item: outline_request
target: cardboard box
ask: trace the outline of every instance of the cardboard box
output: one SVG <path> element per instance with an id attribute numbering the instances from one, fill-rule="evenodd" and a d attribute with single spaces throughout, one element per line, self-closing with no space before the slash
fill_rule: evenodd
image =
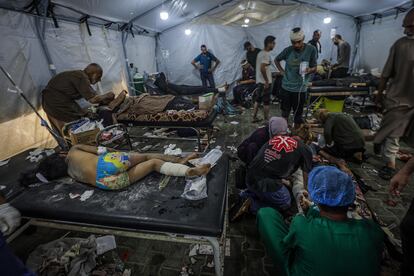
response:
<path id="1" fill-rule="evenodd" d="M 96 137 L 100 130 L 101 129 L 98 128 L 91 130 L 75 134 L 70 131 L 69 135 L 72 145 L 80 144 L 91 145 L 96 145 Z"/>

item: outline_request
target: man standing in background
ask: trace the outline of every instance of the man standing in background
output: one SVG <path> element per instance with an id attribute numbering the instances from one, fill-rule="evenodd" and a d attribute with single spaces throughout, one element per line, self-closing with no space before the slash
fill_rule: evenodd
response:
<path id="1" fill-rule="evenodd" d="M 414 112 L 414 9 L 411 9 L 404 18 L 403 25 L 406 36 L 399 39 L 394 43 L 390 50 L 389 55 L 381 76 L 376 102 L 384 111 L 384 115 L 382 120 L 380 129 L 378 130 L 374 140 L 374 150 L 376 154 L 382 153 L 385 163 L 379 172 L 379 176 L 384 179 L 389 180 L 395 173 L 396 166 L 395 161 L 396 155 L 399 149 L 399 140 L 408 134 L 410 127 L 413 128 Z M 383 92 L 386 88 L 386 94 L 384 98 Z"/>
<path id="2" fill-rule="evenodd" d="M 270 52 L 274 49 L 275 45 L 275 36 L 267 36 L 264 41 L 264 50 L 260 51 L 257 57 L 256 66 L 256 78 L 257 90 L 255 96 L 255 100 L 253 114 L 253 123 L 256 123 L 260 121 L 257 116 L 259 106 L 262 102 L 263 104 L 264 119 L 266 122 L 269 118 L 270 93 L 270 89 L 272 82 L 272 75 L 270 69 L 271 61 Z"/>
<path id="3" fill-rule="evenodd" d="M 215 83 L 213 74 L 215 70 L 220 63 L 220 60 L 216 58 L 213 54 L 208 51 L 208 50 L 205 44 L 201 45 L 201 54 L 198 55 L 191 63 L 195 68 L 196 69 L 200 71 L 200 77 L 202 82 L 202 86 L 205 87 L 215 88 Z M 212 68 L 212 62 L 214 62 L 214 66 Z M 207 87 L 207 80 L 209 84 Z"/>
<path id="4" fill-rule="evenodd" d="M 244 48 L 246 52 L 246 59 L 249 64 L 252 65 L 254 70 L 255 70 L 256 62 L 258 53 L 262 50 L 258 48 L 256 48 L 248 41 L 244 43 Z"/>
<path id="5" fill-rule="evenodd" d="M 333 65 L 331 76 L 333 78 L 342 78 L 347 76 L 348 74 L 350 62 L 351 52 L 351 47 L 349 43 L 344 40 L 340 34 L 336 34 L 334 38 L 333 37 L 333 42 L 337 47 L 337 63 Z"/>
<path id="6" fill-rule="evenodd" d="M 276 57 L 275 62 L 278 69 L 283 75 L 281 94 L 282 99 L 282 103 L 281 107 L 282 111 L 282 116 L 288 121 L 291 110 L 294 112 L 294 121 L 295 127 L 299 127 L 303 122 L 302 114 L 306 96 L 307 86 L 310 79 L 310 74 L 315 73 L 317 68 L 316 53 L 316 48 L 308 44 L 304 44 L 304 32 L 298 27 L 293 29 L 290 34 L 290 38 L 292 45 L 286 48 Z M 284 69 L 280 63 L 283 59 L 286 63 Z M 300 72 L 302 66 L 303 72 Z"/>
<path id="7" fill-rule="evenodd" d="M 321 45 L 320 41 L 321 35 L 321 31 L 318 29 L 313 32 L 313 36 L 311 40 L 309 40 L 308 44 L 313 45 L 317 50 L 316 57 L 318 60 L 318 58 L 321 53 Z"/>

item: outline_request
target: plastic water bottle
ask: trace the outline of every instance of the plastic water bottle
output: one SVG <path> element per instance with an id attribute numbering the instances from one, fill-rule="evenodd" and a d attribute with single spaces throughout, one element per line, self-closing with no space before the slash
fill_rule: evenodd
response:
<path id="1" fill-rule="evenodd" d="M 300 74 L 302 77 L 304 79 L 307 72 L 306 73 L 308 66 L 309 68 L 309 62 L 305 61 L 302 61 L 300 64 Z"/>

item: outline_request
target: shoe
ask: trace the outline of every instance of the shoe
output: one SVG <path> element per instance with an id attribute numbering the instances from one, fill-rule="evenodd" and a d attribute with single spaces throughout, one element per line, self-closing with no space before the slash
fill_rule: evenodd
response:
<path id="1" fill-rule="evenodd" d="M 378 176 L 385 180 L 389 180 L 395 175 L 396 171 L 396 170 L 387 166 L 383 166 L 378 172 Z"/>
<path id="2" fill-rule="evenodd" d="M 250 207 L 252 203 L 252 199 L 249 197 L 244 198 L 240 197 L 239 197 L 238 201 L 233 205 L 232 206 L 229 211 L 229 218 L 230 222 L 235 222 L 241 219 L 245 214 L 249 213 Z"/>
<path id="3" fill-rule="evenodd" d="M 373 146 L 374 153 L 377 155 L 381 155 L 382 147 L 382 145 L 380 144 L 374 143 Z"/>

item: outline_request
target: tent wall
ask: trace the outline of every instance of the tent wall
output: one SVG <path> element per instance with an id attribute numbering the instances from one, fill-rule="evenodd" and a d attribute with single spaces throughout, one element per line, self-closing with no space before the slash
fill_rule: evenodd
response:
<path id="1" fill-rule="evenodd" d="M 335 27 L 340 34 L 353 46 L 355 37 L 356 27 L 353 18 L 333 13 L 328 14 L 332 17 L 332 24 L 323 24 L 322 19 L 327 16 L 328 12 L 302 5 L 298 5 L 285 14 L 264 24 L 245 28 L 230 25 L 224 26 L 219 23 L 215 24 L 210 21 L 183 25 L 161 34 L 159 38 L 159 45 L 157 53 L 157 59 L 159 70 L 167 72 L 171 82 L 200 85 L 199 73 L 190 65 L 191 60 L 199 53 L 200 44 L 205 44 L 222 62 L 215 74 L 217 84 L 234 81 L 239 78 L 241 73 L 240 62 L 245 56 L 242 44 L 248 39 L 259 48 L 263 48 L 263 40 L 268 35 L 275 35 L 276 39 L 276 48 L 272 53 L 273 58 L 290 44 L 289 33 L 292 28 L 299 26 L 305 30 L 306 40 L 310 40 L 314 29 L 322 29 L 322 54 L 319 60 L 323 58 L 329 59 L 333 53 L 333 60 L 336 61 L 336 49 L 332 45 L 330 38 L 330 29 Z M 184 30 L 188 28 L 192 29 L 192 34 L 188 36 L 184 34 Z"/>
<path id="2" fill-rule="evenodd" d="M 145 71 L 151 73 L 157 71 L 156 66 L 156 60 L 155 56 L 156 42 L 154 37 L 144 36 L 137 36 L 133 37 L 129 35 L 126 45 L 127 53 L 129 62 L 134 64 L 134 66 L 138 68 L 139 72 L 143 72 Z"/>
<path id="3" fill-rule="evenodd" d="M 381 20 L 376 20 L 375 25 L 371 21 L 363 22 L 361 30 L 360 55 L 359 68 L 362 68 L 369 72 L 370 69 L 377 68 L 382 71 L 388 56 L 389 50 L 395 41 L 404 35 L 403 32 L 402 23 L 405 13 L 403 13 L 396 18 L 393 16 L 386 17 Z"/>
<path id="4" fill-rule="evenodd" d="M 96 62 L 103 67 L 104 73 L 102 81 L 96 89 L 101 92 L 112 91 L 118 93 L 123 89 L 127 89 L 127 80 L 120 32 L 105 29 L 91 26 L 92 37 L 88 35 L 85 25 L 59 22 L 59 28 L 55 28 L 52 21 L 48 21 L 45 30 L 45 40 L 58 73 L 65 70 L 82 69 L 90 62 Z M 34 17 L 24 14 L 0 9 L 0 34 L 2 38 L 2 45 L 0 49 L 0 62 L 6 68 L 34 105 L 41 110 L 41 91 L 46 85 L 51 75 L 39 41 L 35 33 Z M 0 153 L 0 160 L 4 159 L 32 147 L 55 145 L 51 137 L 40 124 L 38 119 L 17 94 L 8 92 L 13 87 L 1 74 L 0 79 L 0 110 L 1 114 L 0 121 L 0 143 L 2 147 Z M 137 45 L 143 44 L 153 50 L 145 52 L 145 58 L 141 59 L 139 55 L 134 57 L 140 60 L 142 68 L 154 68 L 155 53 L 155 38 L 136 36 Z"/>

